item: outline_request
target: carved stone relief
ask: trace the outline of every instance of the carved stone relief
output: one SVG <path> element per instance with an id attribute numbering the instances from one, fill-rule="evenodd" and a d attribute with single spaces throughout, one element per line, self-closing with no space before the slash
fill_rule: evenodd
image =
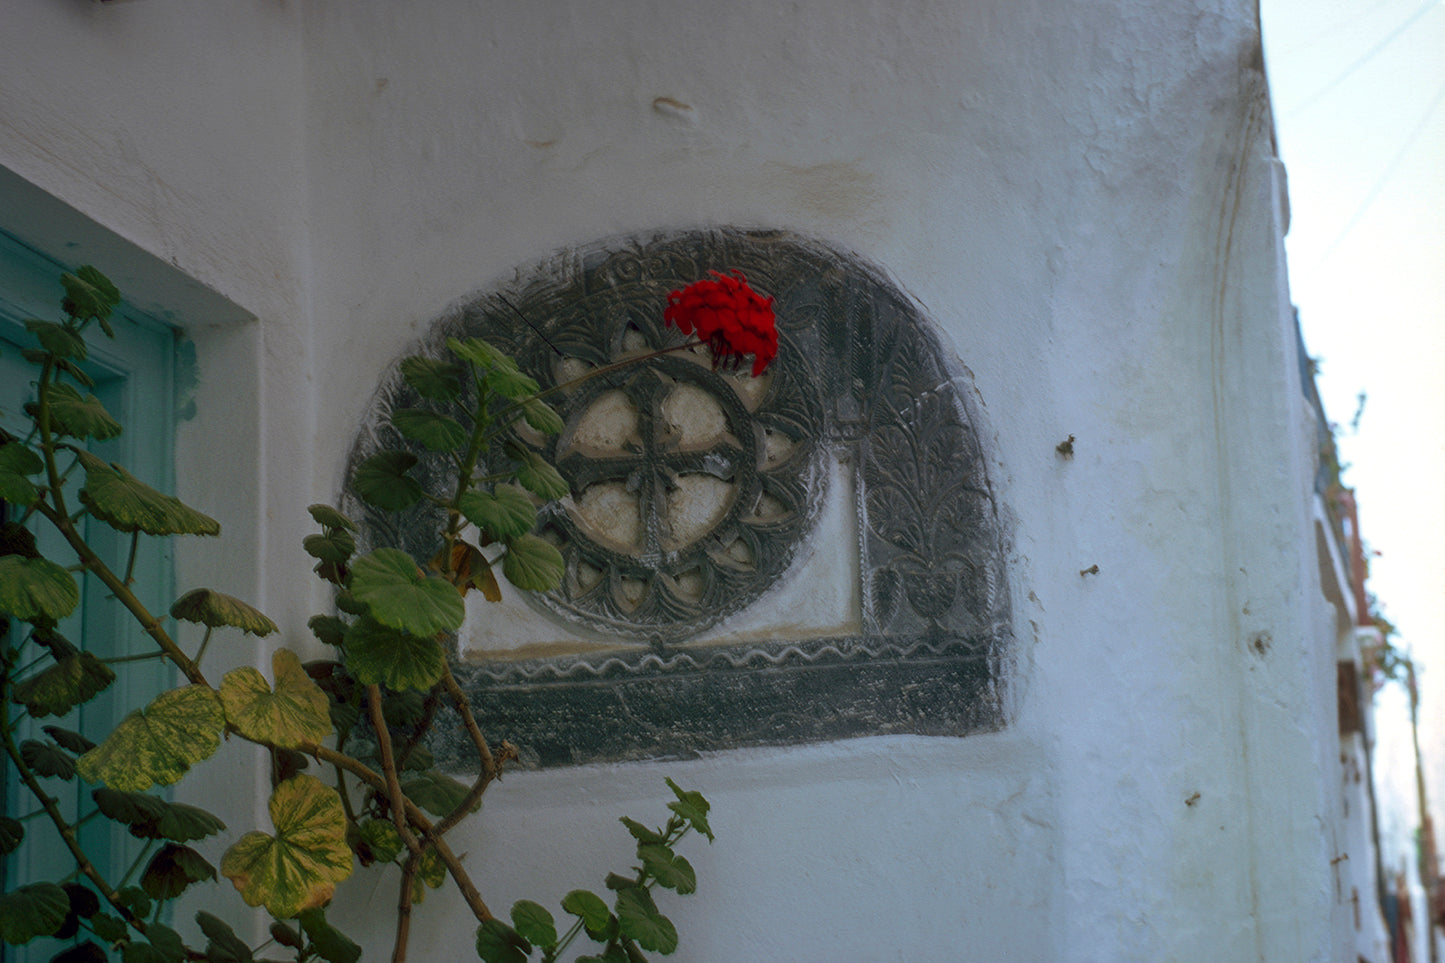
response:
<path id="1" fill-rule="evenodd" d="M 589 378 L 552 396 L 567 425 L 558 437 L 527 439 L 556 462 L 572 494 L 543 514 L 538 531 L 559 547 L 567 564 L 562 585 L 521 613 L 515 600 L 471 614 L 506 636 L 509 624 L 546 642 L 507 651 L 462 640 L 457 668 L 484 729 L 521 746 L 525 761 L 537 765 L 681 755 L 742 745 L 794 743 L 884 733 L 959 735 L 1003 725 L 1001 667 L 1011 636 L 1001 528 L 960 367 L 947 361 L 923 316 L 887 279 L 849 255 L 788 233 L 710 230 L 622 241 L 567 252 L 458 307 L 436 322 L 419 350 L 438 353 L 448 336 L 480 335 L 515 357 L 544 387 L 566 384 L 585 372 L 686 340 L 661 324 L 667 293 L 717 270 L 741 270 L 755 289 L 774 298 L 780 336 L 779 356 L 761 378 L 711 369 L 705 348 L 658 357 Z M 410 448 L 421 460 L 419 476 L 439 493 L 450 488 L 448 463 L 390 432 L 385 413 L 416 401 L 394 370 L 386 378 L 353 451 L 353 464 L 382 448 Z M 419 541 L 438 526 L 423 505 L 398 518 L 351 501 L 345 506 L 362 524 L 366 546 L 394 545 L 426 560 L 437 548 Z M 853 615 L 807 633 L 777 610 L 791 581 L 814 596 L 807 579 L 843 579 Z M 808 560 L 831 555 L 849 559 L 846 576 Z M 433 750 L 462 762 L 465 746 L 444 739 Z M 843 528 L 818 521 L 828 504 L 842 506 Z"/>

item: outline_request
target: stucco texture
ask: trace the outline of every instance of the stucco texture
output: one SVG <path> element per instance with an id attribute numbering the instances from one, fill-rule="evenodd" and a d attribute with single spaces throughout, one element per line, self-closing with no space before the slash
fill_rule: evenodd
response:
<path id="1" fill-rule="evenodd" d="M 0 60 L 0 163 L 243 307 L 254 320 L 213 330 L 193 318 L 205 432 L 182 433 L 182 464 L 213 460 L 216 435 L 254 435 L 252 482 L 227 487 L 218 467 L 206 492 L 251 521 L 254 536 L 231 560 L 293 640 L 319 601 L 301 582 L 306 503 L 335 498 L 351 439 L 383 372 L 448 305 L 562 249 L 623 235 L 715 225 L 786 229 L 858 253 L 914 298 L 973 379 L 991 478 L 1006 517 L 1016 645 L 1006 728 L 965 738 L 893 737 L 507 776 L 456 839 L 493 907 L 525 897 L 548 903 L 629 863 L 630 846 L 615 817 L 660 815 L 667 775 L 712 799 L 717 843 L 688 847 L 700 892 L 665 904 L 682 936 L 681 960 L 1330 961 L 1349 940 L 1351 905 L 1330 881 L 1337 823 L 1332 616 L 1320 594 L 1308 497 L 1313 469 L 1280 254 L 1284 217 L 1253 3 L 1242 1 L 1039 0 L 662 3 L 241 2 L 221 5 L 149 0 L 101 5 L 14 0 L 30 38 Z M 443 890 L 415 909 L 413 959 L 469 958 L 475 927 L 460 901 Z M 331 914 L 355 934 L 395 905 L 391 876 L 351 883 Z M 389 927 L 368 940 L 368 958 L 389 952 Z"/>

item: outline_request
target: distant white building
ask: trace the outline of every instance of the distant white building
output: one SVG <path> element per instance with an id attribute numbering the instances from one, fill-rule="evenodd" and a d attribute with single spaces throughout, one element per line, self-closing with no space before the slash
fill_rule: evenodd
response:
<path id="1" fill-rule="evenodd" d="M 574 333 L 611 324 L 594 299 L 714 267 L 740 266 L 784 307 L 793 395 L 770 395 L 735 418 L 767 424 L 780 397 L 809 461 L 786 479 L 763 449 L 758 490 L 799 492 L 795 525 L 752 546 L 759 577 L 717 603 L 677 588 L 678 616 L 632 617 L 637 600 L 476 609 L 462 643 L 480 693 L 523 712 L 532 688 L 614 657 L 626 670 L 609 685 L 546 688 L 547 705 L 599 707 L 566 728 L 501 712 L 490 724 L 543 769 L 510 773 L 457 835 L 490 904 L 556 900 L 632 858 L 616 817 L 662 811 L 667 776 L 710 797 L 717 843 L 689 848 L 699 893 L 668 904 L 685 960 L 1387 961 L 1367 779 L 1367 712 L 1342 718 L 1340 692 L 1362 680 L 1351 575 L 1318 479 L 1321 421 L 1294 326 L 1282 250 L 1288 213 L 1253 2 L 735 3 L 179 2 L 73 3 L 15 0 L 0 68 L 0 230 L 36 257 L 101 267 L 139 309 L 179 330 L 195 381 L 173 430 L 176 491 L 223 522 L 222 542 L 179 548 L 175 586 L 209 585 L 256 603 L 303 649 L 308 616 L 328 604 L 299 546 L 310 502 L 338 502 L 350 457 L 365 447 L 393 362 L 447 324 L 487 328 L 491 295 L 509 292 Z M 268 786 L 258 756 L 231 744 L 181 785 L 241 833 L 263 815 Z M 377 959 L 389 952 L 395 881 L 361 873 L 341 889 L 332 916 Z M 414 910 L 412 959 L 471 959 L 476 921 L 444 890 Z M 218 667 L 269 663 L 270 644 L 245 638 L 213 654 Z M 593 520 L 627 564 L 650 555 L 601 507 Z M 206 899 L 234 918 L 242 905 L 219 887 Z"/>

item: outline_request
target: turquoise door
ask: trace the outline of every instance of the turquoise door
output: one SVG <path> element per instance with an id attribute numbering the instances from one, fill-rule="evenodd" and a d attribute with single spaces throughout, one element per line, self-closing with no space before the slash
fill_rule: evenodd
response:
<path id="1" fill-rule="evenodd" d="M 97 330 L 88 340 L 89 356 L 83 367 L 95 382 L 94 393 L 125 429 L 118 438 L 90 446 L 94 454 L 124 466 L 136 476 L 164 492 L 173 488 L 173 445 L 176 417 L 176 331 L 123 305 L 112 319 L 117 336 L 112 342 Z M 23 438 L 31 428 L 22 406 L 34 398 L 36 370 L 23 359 L 22 351 L 36 344 L 21 322 L 26 318 L 60 321 L 60 266 L 0 233 L 0 427 Z M 45 740 L 44 725 L 79 731 L 98 742 L 123 715 L 174 682 L 174 674 L 158 660 L 113 662 L 118 679 L 103 695 L 66 716 L 22 721 L 16 739 Z M 75 872 L 75 863 L 46 816 L 27 817 L 39 808 L 26 789 L 12 781 L 4 786 L 6 814 L 25 821 L 26 842 L 0 864 L 0 889 L 7 891 L 31 881 L 58 881 Z M 81 604 L 59 629 L 69 641 L 105 660 L 147 651 L 145 638 L 94 578 L 83 578 Z M 145 863 L 132 870 L 145 845 L 109 821 L 99 817 L 81 825 L 80 840 L 112 885 L 136 882 Z M 141 536 L 135 566 L 135 588 L 153 612 L 164 615 L 173 597 L 172 562 L 169 542 Z M 90 786 L 77 778 L 67 782 L 54 777 L 42 781 L 71 819 L 93 811 Z M 83 929 L 75 940 L 38 939 L 22 947 L 0 946 L 0 959 L 7 963 L 44 961 L 87 935 Z M 131 540 L 98 523 L 86 526 L 85 537 L 107 560 L 123 570 Z M 61 564 L 74 565 L 75 555 L 42 519 L 28 519 L 43 554 Z M 7 645 L 20 645 L 26 625 L 11 626 Z M 24 519 L 17 507 L 0 504 L 5 521 Z M 74 492 L 82 479 L 77 476 L 67 488 L 67 502 L 77 507 Z M 25 662 L 43 654 L 31 645 L 23 647 Z M 14 718 L 25 713 L 14 705 L 2 707 Z"/>

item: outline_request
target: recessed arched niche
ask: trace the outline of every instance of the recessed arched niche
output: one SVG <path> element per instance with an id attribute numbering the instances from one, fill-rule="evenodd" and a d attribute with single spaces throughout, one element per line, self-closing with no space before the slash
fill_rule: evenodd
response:
<path id="1" fill-rule="evenodd" d="M 1012 637 L 999 507 L 990 485 L 966 373 L 944 353 L 921 311 L 879 272 L 849 253 L 787 233 L 713 229 L 607 241 L 561 253 L 456 306 L 434 322 L 414 353 L 441 355 L 447 337 L 481 336 L 506 351 L 546 388 L 623 357 L 686 340 L 661 322 L 668 292 L 719 271 L 741 271 L 756 290 L 773 298 L 780 336 L 779 355 L 762 377 L 712 369 L 703 354 L 671 354 L 584 382 L 549 399 L 566 421 L 561 435 L 532 439 L 567 479 L 572 494 L 543 512 L 537 526 L 567 560 L 559 589 L 536 597 L 510 590 L 501 604 L 470 594 L 467 619 L 455 642 L 454 668 L 487 735 L 515 743 L 530 766 L 669 757 L 750 745 L 803 743 L 887 733 L 961 736 L 1003 725 L 1003 672 Z M 386 373 L 352 452 L 352 465 L 387 447 L 412 450 L 421 461 L 414 473 L 439 494 L 451 490 L 454 478 L 448 459 L 408 442 L 388 427 L 388 412 L 417 403 L 395 367 Z M 344 507 L 361 524 L 364 547 L 400 546 L 422 561 L 435 555 L 439 515 L 424 503 L 401 515 L 378 512 L 348 495 Z M 442 725 L 433 751 L 464 766 L 471 746 Z"/>

